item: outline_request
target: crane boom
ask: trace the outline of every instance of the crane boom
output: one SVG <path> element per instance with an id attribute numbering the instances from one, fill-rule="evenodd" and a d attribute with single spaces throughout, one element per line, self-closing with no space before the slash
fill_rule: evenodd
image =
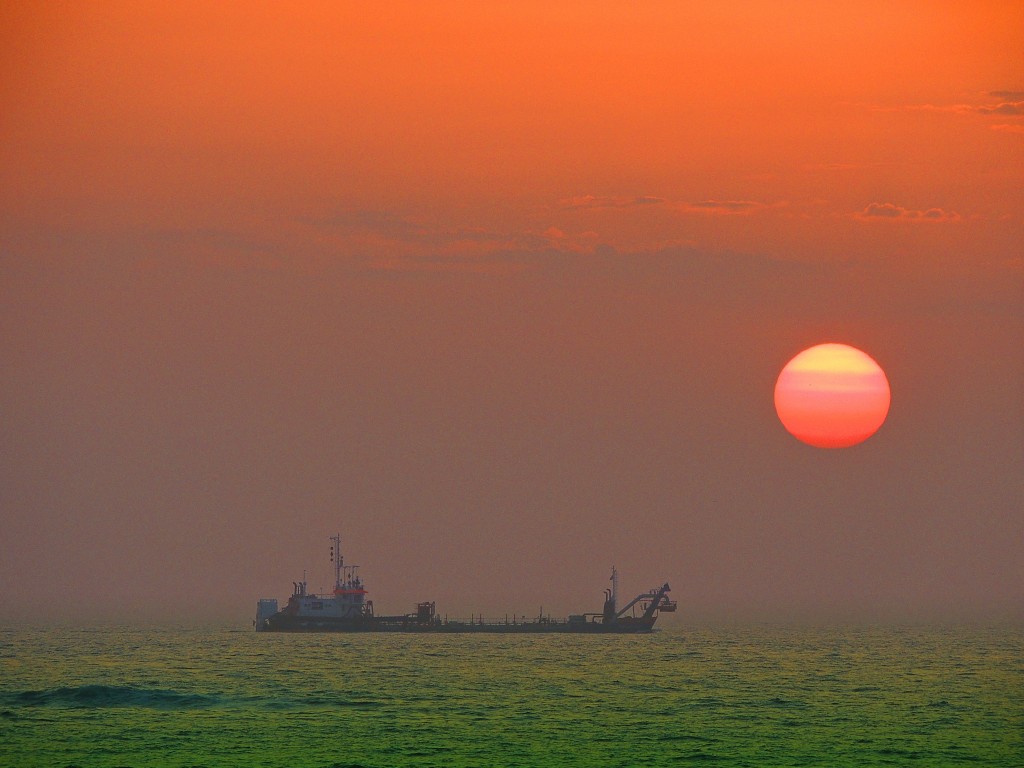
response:
<path id="1" fill-rule="evenodd" d="M 615 619 L 620 618 L 636 604 L 642 600 L 648 599 L 651 601 L 644 612 L 644 618 L 648 618 L 654 614 L 658 609 L 663 600 L 666 600 L 665 596 L 670 590 L 669 584 L 665 583 L 661 588 L 640 594 L 631 601 L 621 610 L 615 614 Z"/>

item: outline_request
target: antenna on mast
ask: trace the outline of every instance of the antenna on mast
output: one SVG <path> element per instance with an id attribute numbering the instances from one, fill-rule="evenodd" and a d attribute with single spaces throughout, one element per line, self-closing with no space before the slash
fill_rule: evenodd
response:
<path id="1" fill-rule="evenodd" d="M 340 589 L 342 585 L 341 582 L 341 573 L 343 566 L 343 558 L 340 551 L 340 533 L 329 538 L 333 543 L 331 550 L 331 560 L 334 566 L 335 572 L 335 589 Z"/>
<path id="2" fill-rule="evenodd" d="M 612 610 L 615 611 L 617 606 L 618 575 L 617 570 L 613 564 L 610 580 L 612 582 L 611 597 Z"/>

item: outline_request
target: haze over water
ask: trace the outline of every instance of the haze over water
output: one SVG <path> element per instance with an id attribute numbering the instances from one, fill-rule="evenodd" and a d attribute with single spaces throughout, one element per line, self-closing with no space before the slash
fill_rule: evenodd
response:
<path id="1" fill-rule="evenodd" d="M 162 628 L 6 629 L 0 635 L 0 764 L 7 766 L 308 766 L 312 768 L 387 768 L 391 766 L 751 766 L 1019 766 L 1024 760 L 1024 640 L 1017 629 L 964 627 L 802 629 L 759 626 L 665 631 L 646 636 L 505 636 L 265 635 L 243 630 Z"/>

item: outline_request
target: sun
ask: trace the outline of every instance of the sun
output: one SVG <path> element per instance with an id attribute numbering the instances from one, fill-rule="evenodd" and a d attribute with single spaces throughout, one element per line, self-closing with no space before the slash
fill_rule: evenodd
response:
<path id="1" fill-rule="evenodd" d="M 890 387 L 884 372 L 875 360 L 860 350 L 844 344 L 826 343 L 809 348 L 792 358 L 781 371 L 775 386 L 774 400 L 779 419 L 789 432 L 804 443 L 821 448 L 842 448 L 859 444 L 873 435 L 885 421 L 890 405 Z"/>

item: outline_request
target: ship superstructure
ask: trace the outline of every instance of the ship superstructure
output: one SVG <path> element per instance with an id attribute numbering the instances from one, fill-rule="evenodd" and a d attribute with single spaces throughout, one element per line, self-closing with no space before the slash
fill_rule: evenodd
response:
<path id="1" fill-rule="evenodd" d="M 540 613 L 536 618 L 514 615 L 501 619 L 486 619 L 474 616 L 469 619 L 450 619 L 439 616 L 433 601 L 418 602 L 414 613 L 388 616 L 375 614 L 357 566 L 345 565 L 341 550 L 341 536 L 332 536 L 330 554 L 335 573 L 335 584 L 332 592 L 324 594 L 309 593 L 305 576 L 301 581 L 293 582 L 293 591 L 284 608 L 279 610 L 277 599 L 259 599 L 255 623 L 256 631 L 287 632 L 406 632 L 493 633 L 642 633 L 651 632 L 660 612 L 674 612 L 678 606 L 666 596 L 670 589 L 668 583 L 637 596 L 622 608 L 618 608 L 618 571 L 612 566 L 611 587 L 605 590 L 605 600 L 602 612 L 574 614 L 563 620 Z"/>

